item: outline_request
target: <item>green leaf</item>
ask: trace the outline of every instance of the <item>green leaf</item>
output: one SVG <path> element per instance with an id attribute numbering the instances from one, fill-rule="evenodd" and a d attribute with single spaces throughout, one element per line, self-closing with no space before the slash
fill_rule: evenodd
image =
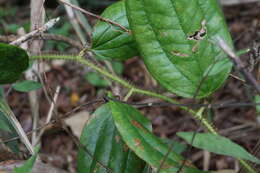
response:
<path id="1" fill-rule="evenodd" d="M 17 32 L 17 31 L 21 26 L 17 24 L 9 24 L 7 25 L 6 26 L 6 31 L 11 33 L 16 34 Z"/>
<path id="2" fill-rule="evenodd" d="M 156 170 L 160 165 L 169 149 L 167 144 L 163 143 L 160 139 L 151 133 L 151 129 L 146 125 L 148 120 L 137 110 L 129 105 L 113 101 L 109 101 L 109 105 L 117 128 L 122 137 L 125 142 L 138 156 L 144 160 L 149 164 Z M 165 173 L 173 173 L 178 171 L 178 169 L 181 165 L 184 158 L 180 155 L 173 151 L 172 151 L 167 158 L 164 163 L 160 171 L 160 172 Z M 188 166 L 193 167 L 187 163 L 183 172 L 188 173 L 191 171 L 200 171 L 194 168 L 188 168 Z"/>
<path id="3" fill-rule="evenodd" d="M 155 0 L 126 0 L 126 8 L 129 24 L 145 64 L 152 76 L 163 86 L 170 91 L 178 95 L 185 97 L 193 97 L 196 93 L 198 98 L 206 97 L 211 94 L 223 84 L 227 77 L 233 64 L 227 59 L 225 54 L 218 46 L 213 43 L 217 36 L 223 38 L 232 48 L 232 41 L 223 16 L 217 1 L 215 0 L 165 0 L 161 1 Z M 213 67 L 215 71 L 208 76 L 205 72 L 208 71 L 209 67 L 214 65 L 216 62 L 219 67 L 221 64 L 221 70 L 217 70 Z M 197 94 L 198 87 L 199 90 Z"/>
<path id="4" fill-rule="evenodd" d="M 37 147 L 36 146 L 35 153 L 35 154 L 28 159 L 21 167 L 15 168 L 14 167 L 13 173 L 29 173 L 31 172 L 35 162 L 38 155 L 39 149 L 41 148 Z"/>
<path id="5" fill-rule="evenodd" d="M 22 72 L 26 70 L 29 64 L 29 58 L 25 50 L 15 46 L 2 43 L 0 43 L 0 84 L 5 84 L 12 83 L 19 79 L 22 73 Z"/>
<path id="6" fill-rule="evenodd" d="M 132 57 L 137 55 L 138 53 L 136 49 L 136 44 L 132 36 L 132 35 L 113 25 L 109 24 L 105 22 L 100 21 L 94 26 L 92 45 L 92 50 L 96 55 L 98 58 L 105 59 L 110 59 L 125 60 Z M 102 14 L 101 16 L 105 18 L 107 18 L 122 25 L 126 28 L 129 28 L 128 20 L 127 20 L 125 7 L 125 3 L 124 1 L 120 1 L 120 2 L 115 3 L 107 8 Z"/>
<path id="7" fill-rule="evenodd" d="M 260 96 L 259 95 L 255 95 L 254 98 L 254 100 L 256 103 L 260 103 Z M 256 107 L 256 111 L 258 116 L 260 115 L 260 105 L 257 105 Z"/>
<path id="8" fill-rule="evenodd" d="M 106 87 L 110 85 L 109 81 L 105 80 L 99 73 L 95 72 L 88 72 L 85 76 L 85 78 L 88 82 L 94 86 L 99 87 Z"/>
<path id="9" fill-rule="evenodd" d="M 3 99 L 4 97 L 4 91 L 3 86 L 2 88 L 0 84 L 0 98 Z"/>
<path id="10" fill-rule="evenodd" d="M 0 111 L 0 138 L 4 139 L 9 138 L 7 139 L 15 137 L 18 135 L 12 125 L 7 118 L 8 115 L 5 115 L 4 112 L 1 111 L 1 108 Z M 9 147 L 14 153 L 18 153 L 19 152 L 19 148 L 17 140 L 13 140 L 15 141 L 6 142 L 5 145 Z M 0 100 L 4 100 L 4 95 L 2 87 L 0 87 Z"/>
<path id="11" fill-rule="evenodd" d="M 0 111 L 5 118 L 6 122 L 8 121 L 12 127 L 10 127 L 10 129 L 12 132 L 10 137 L 19 135 L 20 140 L 24 143 L 27 149 L 32 153 L 33 153 L 33 149 L 31 143 L 30 143 L 28 138 L 20 124 L 16 117 L 10 108 L 5 99 L 6 98 L 0 97 Z M 13 143 L 11 143 L 9 144 L 14 146 L 15 144 Z M 16 148 L 12 148 L 12 150 L 14 149 Z M 10 146 L 11 149 L 12 146 Z M 4 119 L 3 117 L 2 119 Z"/>
<path id="12" fill-rule="evenodd" d="M 111 63 L 114 70 L 116 74 L 121 75 L 122 74 L 124 69 L 124 65 L 121 63 L 123 62 L 113 61 Z"/>
<path id="13" fill-rule="evenodd" d="M 235 158 L 238 158 L 247 160 L 260 164 L 260 160 L 249 153 L 243 148 L 237 144 L 233 142 L 227 138 L 221 136 L 208 133 L 197 133 L 196 136 L 193 141 L 192 146 L 209 151 L 215 153 L 223 155 L 231 156 Z M 176 134 L 186 141 L 190 144 L 193 137 L 194 132 L 180 132 Z"/>
<path id="14" fill-rule="evenodd" d="M 0 109 L 0 130 L 3 130 L 8 132 L 12 132 L 12 125 L 11 125 L 6 117 L 3 112 L 2 113 Z"/>
<path id="15" fill-rule="evenodd" d="M 17 83 L 16 82 L 13 86 L 13 90 L 14 89 L 17 91 L 23 92 L 27 92 L 35 90 L 42 88 L 42 84 L 38 82 L 30 80 L 24 80 L 24 81 Z"/>
<path id="16" fill-rule="evenodd" d="M 176 152 L 177 154 L 181 154 L 183 152 L 187 149 L 187 145 L 180 143 L 176 141 L 174 141 L 170 139 L 164 138 L 166 139 L 160 139 L 169 146 L 172 146 L 173 148 L 172 150 Z"/>
<path id="17" fill-rule="evenodd" d="M 81 144 L 85 147 L 92 156 L 91 156 L 82 148 L 79 150 L 77 159 L 78 169 L 78 173 L 103 173 L 107 172 L 110 173 L 110 171 L 101 166 L 97 161 L 97 160 L 110 169 L 115 173 L 142 173 L 145 166 L 145 162 L 140 159 L 126 146 L 116 128 L 108 105 L 103 105 L 95 111 L 92 118 L 88 124 L 86 124 L 82 132 L 80 139 Z"/>
<path id="18" fill-rule="evenodd" d="M 0 138 L 5 139 L 3 140 L 8 139 L 10 139 L 17 136 L 18 135 L 12 125 L 8 120 L 4 114 L 0 109 Z M 4 144 L 11 149 L 14 153 L 18 153 L 19 152 L 19 148 L 18 141 L 16 140 L 12 140 L 14 141 L 5 142 Z"/>

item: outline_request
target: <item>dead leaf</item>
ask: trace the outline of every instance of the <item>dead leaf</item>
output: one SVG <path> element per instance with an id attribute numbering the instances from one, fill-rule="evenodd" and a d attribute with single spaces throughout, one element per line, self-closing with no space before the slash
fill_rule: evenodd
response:
<path id="1" fill-rule="evenodd" d="M 85 124 L 88 120 L 90 116 L 89 113 L 90 112 L 84 111 L 77 113 L 73 115 L 66 119 L 65 120 L 66 125 L 68 125 L 72 130 L 73 134 L 79 138 L 80 138 L 81 133 Z"/>

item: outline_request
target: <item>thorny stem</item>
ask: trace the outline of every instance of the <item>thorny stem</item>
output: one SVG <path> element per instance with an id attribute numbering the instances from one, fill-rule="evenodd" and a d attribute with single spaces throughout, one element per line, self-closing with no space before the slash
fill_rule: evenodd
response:
<path id="1" fill-rule="evenodd" d="M 134 89 L 132 87 L 124 98 L 123 101 L 126 101 L 130 98 L 128 97 L 132 97 L 130 96 L 134 93 Z"/>
<path id="2" fill-rule="evenodd" d="M 30 59 L 35 60 L 43 59 L 54 60 L 56 59 L 71 60 L 75 62 L 78 62 L 91 68 L 110 79 L 120 84 L 126 88 L 131 89 L 125 98 L 125 99 L 132 95 L 134 93 L 136 93 L 146 95 L 152 97 L 158 98 L 167 102 L 175 104 L 180 104 L 175 100 L 167 96 L 154 92 L 138 88 L 131 84 L 130 84 L 125 80 L 115 75 L 109 73 L 109 72 L 102 68 L 94 64 L 90 61 L 82 57 L 83 52 L 81 52 L 78 56 L 68 55 L 52 55 L 54 54 L 39 55 L 31 56 Z M 192 117 L 202 122 L 203 126 L 211 133 L 217 135 L 218 135 L 218 133 L 213 124 L 209 123 L 202 115 L 203 114 L 197 114 L 196 111 L 184 106 L 179 107 L 188 112 L 192 115 Z M 238 159 L 241 164 L 242 165 L 251 173 L 256 173 L 253 168 L 250 167 L 244 160 L 240 159 Z"/>
<path id="3" fill-rule="evenodd" d="M 126 88 L 130 89 L 130 94 L 135 93 L 146 95 L 152 97 L 158 98 L 162 100 L 166 101 L 170 103 L 179 104 L 177 101 L 167 96 L 154 92 L 138 88 L 131 84 L 130 84 L 125 80 L 115 75 L 110 74 L 110 73 L 86 59 L 81 56 L 64 55 L 60 55 L 46 54 L 47 55 L 41 54 L 43 55 L 37 55 L 29 57 L 33 60 L 40 59 L 47 59 L 52 60 L 56 59 L 71 60 L 77 62 L 78 62 L 91 68 L 95 70 L 101 74 L 116 82 L 120 84 Z M 200 115 L 195 112 L 195 111 L 184 106 L 181 106 L 182 109 L 190 113 L 195 119 L 200 120 L 201 120 L 203 125 L 208 129 L 208 131 L 214 134 L 218 134 L 214 127 L 204 118 Z"/>

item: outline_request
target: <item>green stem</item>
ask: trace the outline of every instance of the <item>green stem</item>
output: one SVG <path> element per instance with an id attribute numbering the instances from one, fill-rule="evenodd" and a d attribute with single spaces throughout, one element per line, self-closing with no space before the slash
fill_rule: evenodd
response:
<path id="1" fill-rule="evenodd" d="M 33 60 L 42 59 L 47 59 L 52 60 L 56 59 L 71 60 L 77 62 L 78 62 L 91 68 L 110 79 L 120 84 L 126 88 L 130 89 L 130 94 L 135 93 L 137 93 L 161 99 L 170 103 L 176 104 L 180 103 L 175 100 L 169 97 L 151 91 L 140 89 L 130 84 L 126 81 L 115 75 L 111 74 L 105 70 L 98 66 L 94 64 L 90 61 L 84 58 L 83 57 L 81 52 L 80 56 L 60 55 L 43 55 L 33 56 L 29 57 Z M 196 119 L 202 122 L 203 126 L 207 128 L 207 130 L 213 134 L 218 135 L 218 133 L 215 129 L 213 125 L 208 122 L 201 114 L 198 114 L 193 110 L 187 107 L 181 106 L 182 109 L 188 112 Z M 238 159 L 241 164 L 242 165 L 251 173 L 256 173 L 253 168 L 250 167 L 244 160 L 240 159 Z M 127 97 L 129 94 L 128 92 Z"/>
<path id="2" fill-rule="evenodd" d="M 128 97 L 132 97 L 131 96 L 134 92 L 134 88 L 132 88 L 132 90 L 131 88 L 125 97 L 124 97 L 123 101 L 126 101 L 130 98 Z"/>
<path id="3" fill-rule="evenodd" d="M 161 94 L 146 90 L 141 89 L 136 87 L 135 86 L 130 84 L 126 81 L 115 75 L 110 74 L 110 73 L 98 66 L 94 64 L 90 61 L 86 59 L 81 56 L 61 55 L 57 55 L 47 54 L 45 55 L 41 55 L 31 56 L 30 58 L 34 60 L 39 59 L 47 59 L 52 60 L 56 59 L 71 60 L 77 62 L 78 62 L 91 68 L 95 70 L 101 74 L 116 82 L 120 84 L 126 88 L 130 89 L 131 93 L 136 93 L 146 95 L 152 97 L 158 98 L 167 102 L 175 104 L 180 104 L 177 101 L 169 97 L 165 96 Z M 181 106 L 182 109 L 190 113 L 196 119 L 202 122 L 202 123 L 208 130 L 210 132 L 214 134 L 217 134 L 217 132 L 211 124 L 202 116 L 198 114 L 193 110 L 187 107 L 183 106 Z"/>

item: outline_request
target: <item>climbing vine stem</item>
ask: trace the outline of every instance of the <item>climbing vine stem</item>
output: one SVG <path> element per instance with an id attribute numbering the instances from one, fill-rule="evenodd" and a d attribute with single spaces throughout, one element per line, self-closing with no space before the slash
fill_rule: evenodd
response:
<path id="1" fill-rule="evenodd" d="M 115 75 L 111 74 L 106 70 L 93 63 L 87 59 L 83 57 L 83 52 L 79 53 L 81 54 L 75 56 L 71 55 L 62 55 L 50 54 L 46 54 L 31 56 L 30 59 L 35 60 L 43 59 L 52 60 L 59 59 L 68 60 L 80 63 L 91 68 L 110 79 L 120 84 L 126 88 L 128 88 L 130 92 L 127 94 L 126 99 L 130 96 L 135 93 L 146 95 L 152 97 L 158 98 L 167 102 L 175 104 L 179 104 L 177 101 L 167 96 L 154 92 L 138 88 L 131 84 L 130 84 L 125 80 Z M 214 125 L 210 124 L 201 114 L 195 113 L 197 112 L 185 106 L 181 106 L 182 109 L 188 112 L 196 119 L 202 122 L 203 126 L 210 132 L 213 134 L 218 135 L 218 132 L 215 130 Z M 238 159 L 241 164 L 242 165 L 251 173 L 256 173 L 244 160 L 240 159 Z"/>
<path id="2" fill-rule="evenodd" d="M 29 58 L 33 60 L 42 59 L 52 60 L 59 59 L 68 60 L 81 63 L 82 64 L 91 68 L 110 79 L 116 82 L 129 89 L 131 94 L 136 93 L 146 95 L 152 97 L 158 98 L 167 102 L 175 104 L 179 104 L 177 101 L 167 96 L 154 92 L 138 88 L 131 84 L 130 84 L 125 80 L 115 75 L 111 74 L 107 71 L 81 56 L 66 55 L 46 54 L 41 54 L 43 55 L 38 55 L 32 56 Z M 202 122 L 202 124 L 206 127 L 208 131 L 214 134 L 217 134 L 217 132 L 213 126 L 204 118 L 193 110 L 187 107 L 183 106 L 181 106 L 182 109 L 188 112 L 196 119 Z"/>

